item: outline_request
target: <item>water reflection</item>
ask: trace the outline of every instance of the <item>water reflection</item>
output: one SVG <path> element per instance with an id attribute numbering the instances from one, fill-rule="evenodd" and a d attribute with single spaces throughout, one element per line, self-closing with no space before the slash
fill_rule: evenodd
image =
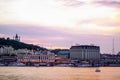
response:
<path id="1" fill-rule="evenodd" d="M 102 72 L 98 73 L 95 72 L 95 69 L 97 68 L 81 68 L 65 67 L 0 67 L 0 80 L 119 80 L 120 78 L 119 73 L 120 75 L 120 68 L 118 67 L 104 67 L 100 68 Z"/>

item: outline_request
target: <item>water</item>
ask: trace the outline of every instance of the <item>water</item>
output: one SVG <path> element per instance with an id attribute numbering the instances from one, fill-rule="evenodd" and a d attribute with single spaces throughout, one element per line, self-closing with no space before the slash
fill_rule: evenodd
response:
<path id="1" fill-rule="evenodd" d="M 95 72 L 95 69 L 97 68 L 85 68 L 69 67 L 0 67 L 0 80 L 120 80 L 120 67 L 102 67 L 100 68 L 101 72 L 99 73 Z"/>

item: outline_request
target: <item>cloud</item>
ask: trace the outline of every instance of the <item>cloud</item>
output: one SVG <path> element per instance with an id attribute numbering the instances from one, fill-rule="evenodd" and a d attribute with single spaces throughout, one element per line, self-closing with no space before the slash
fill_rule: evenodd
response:
<path id="1" fill-rule="evenodd" d="M 0 33 L 2 33 L 8 36 L 5 36 L 8 37 L 13 38 L 13 36 L 17 33 L 20 37 L 21 35 L 21 41 L 26 43 L 35 44 L 39 44 L 43 46 L 43 47 L 47 47 L 47 46 L 51 45 L 58 46 L 56 45 L 60 46 L 64 46 L 62 47 L 66 46 L 65 44 L 66 42 L 68 47 L 70 34 L 68 33 L 66 33 L 56 29 L 48 28 L 42 26 L 38 26 L 24 25 L 0 25 Z M 0 35 L 1 38 L 3 36 L 4 37 L 3 35 Z"/>
<path id="2" fill-rule="evenodd" d="M 39 26 L 29 25 L 25 25 L 19 24 L 13 25 L 9 24 L 11 25 L 0 25 L 0 32 L 10 34 L 8 33 L 13 34 L 13 33 L 16 34 L 14 33 L 29 35 L 40 36 L 38 35 L 43 36 L 45 37 L 46 36 L 60 36 L 60 34 L 64 34 L 64 33 L 57 30 L 57 29 L 50 28 L 43 26 Z"/>
<path id="3" fill-rule="evenodd" d="M 1 38 L 5 37 L 5 34 L 0 34 L 0 38 Z"/>
<path id="4" fill-rule="evenodd" d="M 95 24 L 99 26 L 108 27 L 120 27 L 120 21 L 114 19 L 108 18 L 95 18 L 91 19 L 85 20 L 79 22 L 79 24 L 87 24 L 85 23 L 90 24 Z"/>
<path id="5" fill-rule="evenodd" d="M 120 8 L 120 1 L 116 0 L 101 0 L 97 1 L 94 1 L 94 3 L 100 4 L 105 6 L 109 6 L 117 8 Z"/>
<path id="6" fill-rule="evenodd" d="M 11 36 L 11 39 L 17 32 L 21 37 L 21 41 L 27 43 L 33 44 L 37 44 L 38 46 L 38 44 L 43 47 L 47 47 L 51 48 L 49 47 L 56 48 L 61 47 L 61 48 L 65 47 L 63 48 L 70 48 L 71 45 L 75 45 L 76 43 L 83 44 L 92 44 L 90 43 L 97 45 L 101 47 L 101 52 L 110 52 L 111 50 L 111 44 L 112 36 L 110 35 L 99 35 L 97 34 L 95 35 L 87 33 L 85 34 L 75 34 L 71 32 L 72 33 L 65 32 L 58 29 L 47 28 L 43 26 L 23 25 L 0 25 L 0 33 L 5 34 L 5 37 L 7 34 L 7 37 Z M 116 49 L 118 50 L 120 47 L 118 46 L 119 40 L 118 41 L 117 39 L 116 44 L 118 47 Z"/>
<path id="7" fill-rule="evenodd" d="M 73 7 L 78 7 L 83 5 L 84 3 L 85 5 L 85 2 L 78 0 L 61 0 L 64 6 Z"/>
<path id="8" fill-rule="evenodd" d="M 18 35 L 22 36 L 27 39 L 27 37 L 32 38 L 33 42 L 34 40 L 33 39 L 37 38 L 38 39 L 39 38 L 40 42 L 42 39 L 45 43 L 46 40 L 46 42 L 49 41 L 53 42 L 51 41 L 62 41 L 66 40 L 68 35 L 71 35 L 69 34 L 56 29 L 48 28 L 42 26 L 38 26 L 26 25 L 0 25 L 0 33 L 7 34 L 11 34 L 9 36 L 17 34 L 15 33 L 20 34 Z"/>
<path id="9" fill-rule="evenodd" d="M 27 42 L 36 44 L 40 43 L 51 44 L 55 46 L 63 46 L 67 47 L 74 43 L 80 43 L 87 44 L 94 43 L 100 45 L 97 43 L 101 43 L 102 51 L 103 51 L 105 47 L 103 46 L 109 47 L 109 49 L 107 48 L 105 49 L 110 51 L 110 42 L 109 39 L 103 39 L 104 35 L 112 35 L 114 32 L 119 33 L 120 31 L 120 16 L 118 15 L 120 12 L 118 2 L 120 1 L 114 0 L 65 0 L 17 0 L 0 0 L 0 34 L 4 34 L 11 37 L 17 33 L 21 36 L 21 40 Z M 92 36 L 97 34 L 100 38 L 96 38 L 97 36 Z M 88 2 L 93 2 L 91 1 L 95 2 L 93 4 Z M 101 39 L 102 42 L 98 41 Z M 98 35 L 103 35 L 101 36 Z"/>

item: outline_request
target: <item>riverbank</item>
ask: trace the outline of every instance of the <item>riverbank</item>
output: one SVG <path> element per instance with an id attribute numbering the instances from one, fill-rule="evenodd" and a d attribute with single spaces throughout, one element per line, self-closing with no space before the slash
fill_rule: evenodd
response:
<path id="1" fill-rule="evenodd" d="M 57 64 L 51 65 L 46 63 L 36 64 L 28 65 L 21 63 L 7 64 L 1 64 L 0 62 L 0 66 L 8 66 L 21 67 L 33 67 L 31 66 L 36 67 L 53 67 L 51 66 L 56 67 L 120 67 L 120 64 L 112 64 L 105 66 L 99 66 L 101 65 L 97 66 L 93 66 L 90 64 Z"/>

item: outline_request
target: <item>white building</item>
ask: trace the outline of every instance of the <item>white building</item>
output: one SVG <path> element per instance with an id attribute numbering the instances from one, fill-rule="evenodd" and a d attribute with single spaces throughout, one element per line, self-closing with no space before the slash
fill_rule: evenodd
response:
<path id="1" fill-rule="evenodd" d="M 14 53 L 15 54 L 24 53 L 28 53 L 28 50 L 26 49 L 22 49 L 14 50 L 14 48 L 10 46 L 0 46 L 0 54 L 10 54 Z"/>
<path id="2" fill-rule="evenodd" d="M 70 57 L 71 59 L 84 60 L 89 60 L 87 61 L 94 60 L 99 60 L 100 58 L 100 47 L 99 46 L 87 45 L 81 45 L 77 46 L 72 46 L 70 49 Z"/>
<path id="3" fill-rule="evenodd" d="M 27 63 L 28 62 L 39 63 L 43 63 L 43 62 L 47 63 L 51 62 L 55 62 L 55 54 L 18 54 L 18 62 Z"/>
<path id="4" fill-rule="evenodd" d="M 10 46 L 1 46 L 0 50 L 0 54 L 6 53 L 11 54 L 14 50 L 14 48 Z"/>
<path id="5" fill-rule="evenodd" d="M 17 54 L 22 53 L 28 53 L 28 49 L 17 49 L 19 50 L 16 50 L 13 52 Z"/>

